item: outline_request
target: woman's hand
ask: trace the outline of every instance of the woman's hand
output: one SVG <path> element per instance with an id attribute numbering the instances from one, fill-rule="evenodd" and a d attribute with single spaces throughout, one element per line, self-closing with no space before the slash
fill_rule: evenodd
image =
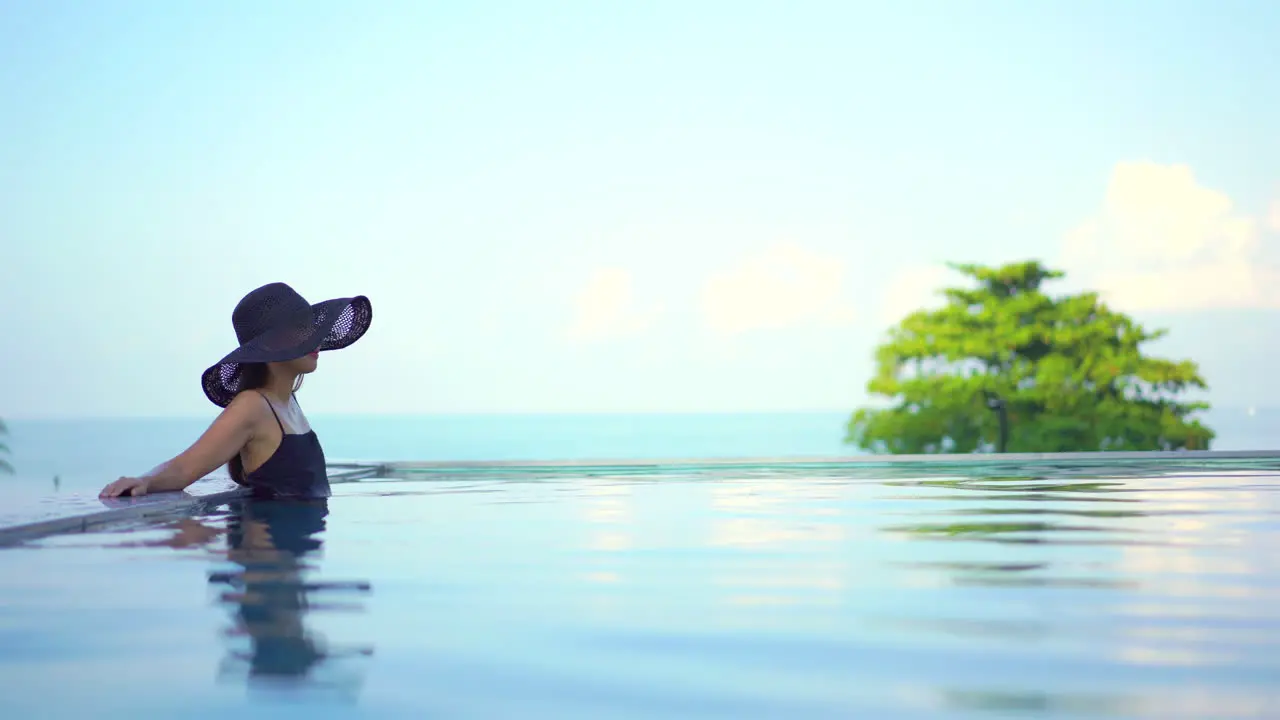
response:
<path id="1" fill-rule="evenodd" d="M 149 482 L 143 478 L 121 477 L 116 481 L 109 484 L 100 492 L 99 498 L 112 498 L 125 495 L 130 495 L 135 497 L 143 495 L 147 493 L 149 489 Z"/>

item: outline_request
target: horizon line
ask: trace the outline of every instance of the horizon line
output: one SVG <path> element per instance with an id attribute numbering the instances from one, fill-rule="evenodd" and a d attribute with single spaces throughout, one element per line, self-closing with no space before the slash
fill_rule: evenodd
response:
<path id="1" fill-rule="evenodd" d="M 307 414 L 314 418 L 455 418 L 512 417 L 590 417 L 689 416 L 830 415 L 852 415 L 858 408 L 820 409 L 705 410 L 555 410 L 545 411 L 523 410 L 428 411 L 358 412 L 335 412 L 321 411 Z M 24 422 L 156 420 L 203 420 L 217 415 L 211 410 L 210 414 L 137 414 L 103 415 L 96 414 L 76 415 L 0 415 L 5 423 Z M 1221 411 L 1237 411 L 1243 413 L 1280 409 L 1280 405 L 1240 405 L 1217 405 L 1199 413 Z"/>

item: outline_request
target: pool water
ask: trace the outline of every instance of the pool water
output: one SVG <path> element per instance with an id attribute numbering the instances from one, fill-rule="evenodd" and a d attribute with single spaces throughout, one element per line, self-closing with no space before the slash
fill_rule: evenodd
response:
<path id="1" fill-rule="evenodd" d="M 0 717 L 89 717 L 278 718 L 917 718 L 1062 717 L 1257 718 L 1280 716 L 1280 497 L 1275 469 L 1208 465 L 1200 470 L 1051 465 L 1014 474 L 978 464 L 861 471 L 790 466 L 612 475 L 565 468 L 531 475 L 415 476 L 341 484 L 325 505 L 227 504 L 187 520 L 52 537 L 0 550 Z"/>

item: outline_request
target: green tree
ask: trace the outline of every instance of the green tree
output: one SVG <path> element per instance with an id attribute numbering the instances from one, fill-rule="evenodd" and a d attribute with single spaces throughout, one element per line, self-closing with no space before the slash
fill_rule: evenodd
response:
<path id="1" fill-rule="evenodd" d="M 1193 388 L 1207 388 L 1195 364 L 1144 356 L 1142 346 L 1165 335 L 1165 330 L 1149 331 L 1130 318 L 1107 307 L 1094 292 L 1053 297 L 1040 290 L 1043 282 L 1064 276 L 1032 260 L 998 267 L 951 264 L 952 268 L 977 283 L 977 288 L 944 288 L 945 307 L 914 312 L 889 331 L 888 339 L 876 352 L 877 371 L 866 387 L 871 394 L 887 400 L 887 407 L 857 409 L 848 422 L 846 442 L 875 453 L 989 452 L 998 449 L 1000 434 L 999 414 L 989 404 L 994 400 L 1004 404 L 1008 422 L 1007 452 L 1208 449 L 1215 433 L 1190 416 L 1208 407 L 1206 403 L 1180 401 L 1178 396 Z"/>
<path id="2" fill-rule="evenodd" d="M 13 473 L 14 469 L 8 461 L 0 456 L 0 473 Z M 7 428 L 3 421 L 4 420 L 0 420 L 0 436 L 4 436 L 8 434 Z M 8 454 L 10 451 L 5 443 L 0 442 L 0 455 Z"/>

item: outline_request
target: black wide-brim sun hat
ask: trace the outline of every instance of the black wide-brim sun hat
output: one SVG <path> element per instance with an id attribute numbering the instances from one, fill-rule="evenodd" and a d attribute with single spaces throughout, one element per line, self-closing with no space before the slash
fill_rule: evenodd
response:
<path id="1" fill-rule="evenodd" d="M 214 404 L 226 408 L 242 389 L 243 365 L 251 363 L 284 362 L 302 357 L 310 353 L 341 349 L 349 346 L 365 334 L 372 321 L 371 302 L 363 295 L 333 299 L 311 304 L 286 283 L 270 283 L 248 293 L 234 309 L 232 320 L 240 346 L 202 373 L 202 384 L 205 394 Z"/>

